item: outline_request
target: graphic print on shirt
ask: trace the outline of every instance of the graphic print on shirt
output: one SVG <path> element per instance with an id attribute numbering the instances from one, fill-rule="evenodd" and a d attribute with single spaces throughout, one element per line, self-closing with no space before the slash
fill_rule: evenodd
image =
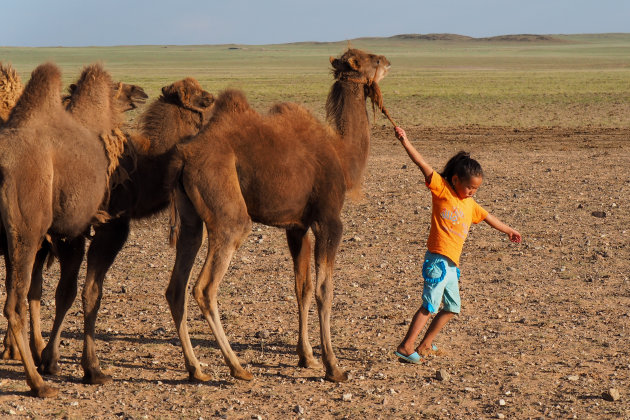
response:
<path id="1" fill-rule="evenodd" d="M 448 208 L 443 208 L 440 213 L 440 217 L 446 222 L 451 222 L 449 223 L 444 223 L 444 226 L 452 233 L 465 240 L 469 230 L 470 226 L 464 222 L 464 212 L 456 206 L 451 210 L 446 209 Z"/>

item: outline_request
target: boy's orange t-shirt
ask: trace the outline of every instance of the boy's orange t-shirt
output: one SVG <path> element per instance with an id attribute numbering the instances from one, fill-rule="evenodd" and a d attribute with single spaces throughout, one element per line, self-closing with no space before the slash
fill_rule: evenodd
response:
<path id="1" fill-rule="evenodd" d="M 432 213 L 431 226 L 427 246 L 430 252 L 446 256 L 458 266 L 464 242 L 468 234 L 471 223 L 476 224 L 484 220 L 489 213 L 472 198 L 460 199 L 445 179 L 438 173 L 433 171 L 430 182 L 426 184 L 432 194 Z"/>

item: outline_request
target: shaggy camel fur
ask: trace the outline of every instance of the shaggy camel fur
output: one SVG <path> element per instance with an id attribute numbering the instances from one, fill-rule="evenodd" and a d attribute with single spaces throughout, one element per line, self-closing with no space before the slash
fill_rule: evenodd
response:
<path id="1" fill-rule="evenodd" d="M 163 88 L 161 97 L 154 101 L 140 117 L 140 133 L 129 134 L 135 147 L 127 148 L 119 166 L 128 176 L 124 183 L 112 187 L 109 199 L 108 212 L 112 218 L 106 222 L 94 227 L 94 234 L 88 250 L 86 281 L 83 294 L 84 305 L 92 301 L 91 311 L 85 313 L 84 358 L 82 362 L 84 373 L 83 383 L 97 384 L 110 381 L 111 377 L 102 373 L 96 353 L 94 338 L 96 318 L 102 295 L 102 285 L 107 272 L 127 239 L 131 220 L 148 217 L 162 211 L 168 206 L 171 192 L 164 183 L 168 165 L 174 153 L 176 144 L 198 133 L 209 117 L 214 99 L 210 93 L 202 89 L 198 82 L 190 77 Z M 56 293 L 56 315 L 49 343 L 41 353 L 40 372 L 54 374 L 59 373 L 59 346 L 63 319 L 75 299 L 77 290 L 77 281 L 76 277 L 62 277 Z M 78 255 L 84 255 L 77 250 Z"/>
<path id="2" fill-rule="evenodd" d="M 5 65 L 0 62 L 0 128 L 8 119 L 10 113 L 22 92 L 23 88 L 20 78 L 16 71 L 9 65 Z"/>
<path id="3" fill-rule="evenodd" d="M 7 269 L 5 315 L 8 319 L 9 329 L 18 347 L 32 393 L 39 397 L 55 396 L 59 390 L 46 384 L 38 373 L 29 347 L 26 343 L 26 295 L 29 290 L 36 254 L 46 236 L 50 236 L 54 243 L 67 243 L 76 246 L 77 241 L 96 220 L 108 188 L 108 163 L 117 158 L 114 151 L 104 150 L 103 137 L 111 134 L 122 122 L 123 103 L 120 99 L 120 85 L 116 85 L 100 65 L 89 66 L 83 72 L 75 90 L 77 104 L 68 113 L 61 104 L 61 73 L 55 65 L 48 63 L 36 68 L 4 127 L 0 131 L 0 212 L 6 243 L 5 257 Z M 84 310 L 91 310 L 90 306 L 84 305 Z"/>
<path id="4" fill-rule="evenodd" d="M 345 381 L 348 375 L 338 368 L 331 341 L 330 318 L 333 291 L 332 270 L 342 231 L 340 216 L 346 192 L 360 185 L 369 150 L 370 132 L 366 103 L 368 97 L 382 106 L 377 83 L 387 74 L 390 64 L 384 56 L 370 54 L 350 48 L 339 58 L 331 60 L 336 80 L 328 96 L 326 110 L 332 127 L 321 124 L 308 111 L 296 104 L 277 104 L 267 116 L 262 116 L 250 108 L 241 92 L 225 91 L 217 98 L 213 117 L 201 133 L 189 142 L 177 147 L 179 153 L 171 168 L 174 181 L 173 216 L 179 235 L 175 265 L 167 292 L 168 303 L 182 344 L 186 367 L 192 380 L 208 380 L 194 354 L 186 324 L 187 314 L 186 293 L 189 274 L 202 240 L 203 224 L 207 230 L 208 255 L 193 290 L 194 296 L 214 335 L 233 376 L 240 379 L 251 380 L 252 374 L 243 368 L 230 346 L 223 329 L 217 304 L 217 290 L 234 253 L 251 230 L 252 221 L 285 229 L 293 261 L 299 313 L 299 336 L 297 348 L 300 366 L 309 367 L 322 366 L 315 360 L 307 334 L 307 318 L 313 289 L 309 269 L 311 245 L 307 230 L 312 229 L 315 237 L 316 299 L 319 316 L 322 351 L 326 380 Z"/>

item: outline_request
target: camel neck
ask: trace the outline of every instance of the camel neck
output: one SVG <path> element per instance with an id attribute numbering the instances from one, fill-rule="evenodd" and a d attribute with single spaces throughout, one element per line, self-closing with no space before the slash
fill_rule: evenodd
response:
<path id="1" fill-rule="evenodd" d="M 329 116 L 336 124 L 337 129 L 341 137 L 341 141 L 336 146 L 337 152 L 344 167 L 347 188 L 352 189 L 360 186 L 369 150 L 370 133 L 369 128 L 369 121 L 366 109 L 366 97 L 363 84 L 349 81 L 339 81 L 332 87 L 327 108 Z"/>

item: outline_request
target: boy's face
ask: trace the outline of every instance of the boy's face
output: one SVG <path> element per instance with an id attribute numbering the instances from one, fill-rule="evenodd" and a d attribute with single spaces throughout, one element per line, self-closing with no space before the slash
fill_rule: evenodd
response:
<path id="1" fill-rule="evenodd" d="M 457 175 L 452 175 L 452 181 L 455 191 L 459 198 L 463 200 L 463 199 L 471 197 L 475 194 L 482 183 L 483 179 L 481 176 L 472 176 L 468 179 L 464 180 L 460 179 Z"/>

